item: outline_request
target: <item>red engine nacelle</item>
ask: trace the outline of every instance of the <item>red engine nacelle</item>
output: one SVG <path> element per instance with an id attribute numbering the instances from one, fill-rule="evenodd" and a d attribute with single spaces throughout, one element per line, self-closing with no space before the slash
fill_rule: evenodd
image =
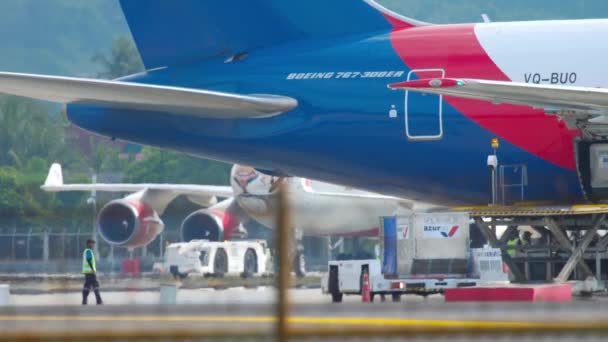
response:
<path id="1" fill-rule="evenodd" d="M 186 242 L 194 240 L 204 240 L 217 241 L 230 240 L 233 236 L 240 223 L 237 217 L 226 211 L 212 210 L 206 209 L 202 209 L 192 213 L 183 220 L 181 227 L 181 232 L 182 240 Z"/>
<path id="2" fill-rule="evenodd" d="M 164 224 L 155 211 L 146 204 L 135 200 L 120 199 L 112 201 L 105 205 L 99 213 L 98 218 L 99 232 L 103 239 L 109 243 L 117 246 L 126 247 L 138 247 L 147 245 L 155 239 L 164 229 Z"/>

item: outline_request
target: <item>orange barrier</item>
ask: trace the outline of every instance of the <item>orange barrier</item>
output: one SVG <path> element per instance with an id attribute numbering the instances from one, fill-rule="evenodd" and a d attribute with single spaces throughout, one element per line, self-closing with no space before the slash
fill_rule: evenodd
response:
<path id="1" fill-rule="evenodd" d="M 371 302 L 371 292 L 369 280 L 369 275 L 367 271 L 363 272 L 362 279 L 362 302 L 367 303 Z"/>
<path id="2" fill-rule="evenodd" d="M 127 259 L 122 262 L 122 273 L 123 275 L 136 276 L 140 275 L 141 263 L 140 259 Z"/>

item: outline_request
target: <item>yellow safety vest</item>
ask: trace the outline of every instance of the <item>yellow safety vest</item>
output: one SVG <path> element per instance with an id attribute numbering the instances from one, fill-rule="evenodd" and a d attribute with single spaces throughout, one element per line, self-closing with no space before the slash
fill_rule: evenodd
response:
<path id="1" fill-rule="evenodd" d="M 517 248 L 516 248 L 518 240 L 519 239 L 512 239 L 507 242 L 507 251 L 508 255 L 512 257 L 515 255 Z"/>
<path id="2" fill-rule="evenodd" d="M 96 265 L 95 256 L 92 249 L 88 248 L 87 248 L 83 251 L 82 264 L 82 273 L 85 274 L 89 274 L 96 273 Z M 87 251 L 90 251 L 92 257 L 91 262 L 91 263 L 93 267 L 92 269 L 87 260 Z"/>

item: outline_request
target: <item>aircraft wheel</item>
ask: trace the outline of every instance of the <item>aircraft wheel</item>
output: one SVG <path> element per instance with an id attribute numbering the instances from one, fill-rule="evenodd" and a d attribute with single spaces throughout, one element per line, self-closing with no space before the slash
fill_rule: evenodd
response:
<path id="1" fill-rule="evenodd" d="M 294 259 L 294 263 L 293 268 L 295 273 L 298 278 L 303 278 L 306 274 L 306 270 L 305 259 L 303 251 L 298 251 L 295 256 Z"/>

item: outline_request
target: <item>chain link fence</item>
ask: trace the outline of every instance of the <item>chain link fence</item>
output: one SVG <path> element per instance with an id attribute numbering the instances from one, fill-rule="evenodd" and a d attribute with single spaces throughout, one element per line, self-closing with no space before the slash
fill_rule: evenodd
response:
<path id="1" fill-rule="evenodd" d="M 123 260 L 137 258 L 142 261 L 142 271 L 151 271 L 153 262 L 161 261 L 165 247 L 168 242 L 167 236 L 172 235 L 166 232 L 160 235 L 151 243 L 147 246 L 130 250 L 125 248 L 112 246 L 99 237 L 95 238 L 93 231 L 88 229 L 69 230 L 65 228 L 0 228 L 0 273 L 15 273 L 42 272 L 46 273 L 67 272 L 78 272 L 77 268 L 73 270 L 71 265 L 79 265 L 84 247 L 87 239 L 93 238 L 97 240 L 98 258 L 106 262 L 100 263 L 100 271 L 119 271 Z M 52 265 L 62 266 L 64 267 L 52 267 Z"/>

